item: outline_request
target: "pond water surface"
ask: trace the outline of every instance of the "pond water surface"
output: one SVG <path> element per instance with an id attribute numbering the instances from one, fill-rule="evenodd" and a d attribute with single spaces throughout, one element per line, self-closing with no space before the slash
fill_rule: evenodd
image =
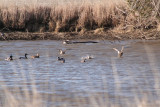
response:
<path id="1" fill-rule="evenodd" d="M 134 41 L 130 40 L 109 42 L 111 41 L 97 41 L 100 43 L 89 43 L 69 44 L 65 45 L 60 41 L 46 40 L 44 41 L 8 41 L 10 42 L 2 41 L 0 43 L 0 103 L 1 106 L 7 107 L 6 101 L 14 99 L 6 97 L 9 92 L 13 97 L 13 98 L 22 103 L 23 101 L 22 106 L 26 105 L 27 101 L 32 102 L 38 100 L 38 104 L 41 104 L 40 107 L 63 107 L 61 106 L 70 107 L 72 106 L 77 107 L 101 107 L 112 106 L 116 105 L 119 106 L 138 105 L 144 100 L 149 104 L 158 103 L 156 101 L 160 100 L 160 89 L 159 85 L 160 79 L 160 41 L 144 41 L 136 40 Z M 121 46 L 124 46 L 124 54 L 122 58 L 118 58 L 116 52 L 111 48 L 121 49 Z M 88 59 L 85 63 L 81 63 L 81 58 L 86 56 L 90 55 L 94 57 L 93 59 Z M 30 56 L 35 54 L 40 53 L 40 58 L 35 59 L 31 59 Z M 4 61 L 5 58 L 11 55 L 12 53 L 14 61 Z M 65 58 L 65 63 L 62 63 L 56 60 L 58 56 Z M 67 50 L 65 55 L 59 55 L 59 49 Z M 20 56 L 24 56 L 25 53 L 28 53 L 28 59 L 19 59 Z M 31 96 L 27 100 L 27 95 Z"/>

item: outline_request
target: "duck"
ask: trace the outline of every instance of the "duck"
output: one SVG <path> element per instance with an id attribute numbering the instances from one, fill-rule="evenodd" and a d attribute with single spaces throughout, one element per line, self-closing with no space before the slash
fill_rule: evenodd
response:
<path id="1" fill-rule="evenodd" d="M 9 57 L 4 60 L 8 61 L 12 61 L 13 60 L 13 56 L 11 54 L 10 57 Z"/>
<path id="2" fill-rule="evenodd" d="M 88 60 L 84 57 L 81 58 L 81 63 L 83 63 L 87 61 Z"/>
<path id="3" fill-rule="evenodd" d="M 63 40 L 63 44 L 69 44 L 73 43 L 69 40 L 65 40 L 64 42 Z"/>
<path id="4" fill-rule="evenodd" d="M 31 56 L 32 59 L 37 58 L 39 58 L 39 54 L 38 53 L 34 56 Z"/>
<path id="5" fill-rule="evenodd" d="M 121 50 L 119 50 L 115 48 L 113 48 L 116 52 L 117 50 L 118 56 L 119 58 L 123 56 L 123 52 L 124 46 L 122 46 Z"/>
<path id="6" fill-rule="evenodd" d="M 60 57 L 59 56 L 57 60 L 63 63 L 65 63 L 65 59 Z"/>
<path id="7" fill-rule="evenodd" d="M 88 60 L 86 59 L 82 59 L 81 62 L 82 63 L 86 62 Z"/>
<path id="8" fill-rule="evenodd" d="M 64 51 L 60 49 L 59 52 L 59 54 L 65 54 L 65 51 Z"/>
<path id="9" fill-rule="evenodd" d="M 86 59 L 93 59 L 94 57 L 90 55 L 88 55 L 87 54 Z"/>
<path id="10" fill-rule="evenodd" d="M 27 56 L 28 54 L 26 52 L 24 57 L 19 57 L 19 59 L 28 59 Z"/>

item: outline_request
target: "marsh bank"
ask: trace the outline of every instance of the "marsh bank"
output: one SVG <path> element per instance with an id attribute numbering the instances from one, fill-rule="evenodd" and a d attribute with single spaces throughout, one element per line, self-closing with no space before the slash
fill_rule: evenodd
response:
<path id="1" fill-rule="evenodd" d="M 38 33 L 30 32 L 5 32 L 3 37 L 1 34 L 0 39 L 1 41 L 10 40 L 79 40 L 83 39 L 100 40 L 131 40 L 138 39 L 151 40 L 155 40 L 160 39 L 160 32 L 153 30 L 151 31 L 144 32 L 136 31 L 124 33 L 116 33 L 109 31 L 105 32 L 95 33 L 95 31 L 89 31 L 84 33 L 74 32 L 57 32 L 59 33 L 51 32 Z"/>

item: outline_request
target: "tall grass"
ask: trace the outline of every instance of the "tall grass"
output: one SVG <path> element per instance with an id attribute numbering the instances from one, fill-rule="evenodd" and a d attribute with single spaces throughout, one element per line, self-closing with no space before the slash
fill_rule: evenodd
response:
<path id="1" fill-rule="evenodd" d="M 85 0 L 77 1 L 77 2 L 73 0 L 67 1 L 68 2 L 62 0 L 60 1 L 49 1 L 44 3 L 41 1 L 37 0 L 33 0 L 31 3 L 25 2 L 21 0 L 23 2 L 13 1 L 12 2 L 12 3 L 3 1 L 0 6 L 0 29 L 4 28 L 5 27 L 9 28 L 11 30 L 25 31 L 27 30 L 32 32 L 41 31 L 48 31 L 53 32 L 51 31 L 60 32 L 64 32 L 81 31 L 82 29 L 93 30 L 97 28 L 110 28 L 114 27 L 123 22 L 124 18 L 126 17 L 123 13 L 127 11 L 128 5 L 126 1 L 124 0 L 97 0 L 99 1 Z"/>
<path id="2" fill-rule="evenodd" d="M 128 0 L 129 3 L 131 8 L 137 12 L 138 13 L 137 15 L 139 16 L 137 22 L 136 27 L 140 27 L 144 29 L 149 29 L 154 28 L 158 27 L 156 26 L 159 25 L 160 13 L 160 1 L 158 0 L 135 0 L 137 1 L 132 0 Z"/>
<path id="3" fill-rule="evenodd" d="M 30 1 L 20 0 L 16 1 L 16 0 L 7 0 L 3 1 L 0 1 L 0 32 L 6 29 L 11 31 L 34 32 L 79 32 L 83 34 L 87 31 L 91 31 L 94 30 L 94 33 L 97 34 L 103 33 L 106 31 L 111 31 L 111 34 L 114 35 L 121 33 L 126 33 L 134 36 L 128 36 L 128 38 L 133 38 L 152 39 L 159 38 L 160 24 L 159 20 L 160 18 L 160 2 L 157 0 L 99 0 L 54 0 L 55 1 L 49 0 L 45 1 L 39 0 L 34 0 Z M 121 37 L 117 36 L 115 38 L 121 39 Z"/>

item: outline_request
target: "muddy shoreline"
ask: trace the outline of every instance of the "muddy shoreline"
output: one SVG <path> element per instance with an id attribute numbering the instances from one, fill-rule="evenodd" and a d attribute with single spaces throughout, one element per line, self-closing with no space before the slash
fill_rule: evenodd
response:
<path id="1" fill-rule="evenodd" d="M 83 39 L 100 40 L 119 40 L 136 39 L 140 39 L 151 40 L 155 40 L 160 39 L 160 32 L 156 31 L 139 32 L 133 31 L 135 32 L 119 33 L 111 32 L 111 31 L 100 33 L 95 33 L 91 31 L 82 34 L 77 32 L 57 32 L 59 33 L 51 32 L 38 33 L 24 32 L 4 32 L 4 36 L 1 35 L 0 37 L 0 41 L 17 40 L 79 40 Z"/>

